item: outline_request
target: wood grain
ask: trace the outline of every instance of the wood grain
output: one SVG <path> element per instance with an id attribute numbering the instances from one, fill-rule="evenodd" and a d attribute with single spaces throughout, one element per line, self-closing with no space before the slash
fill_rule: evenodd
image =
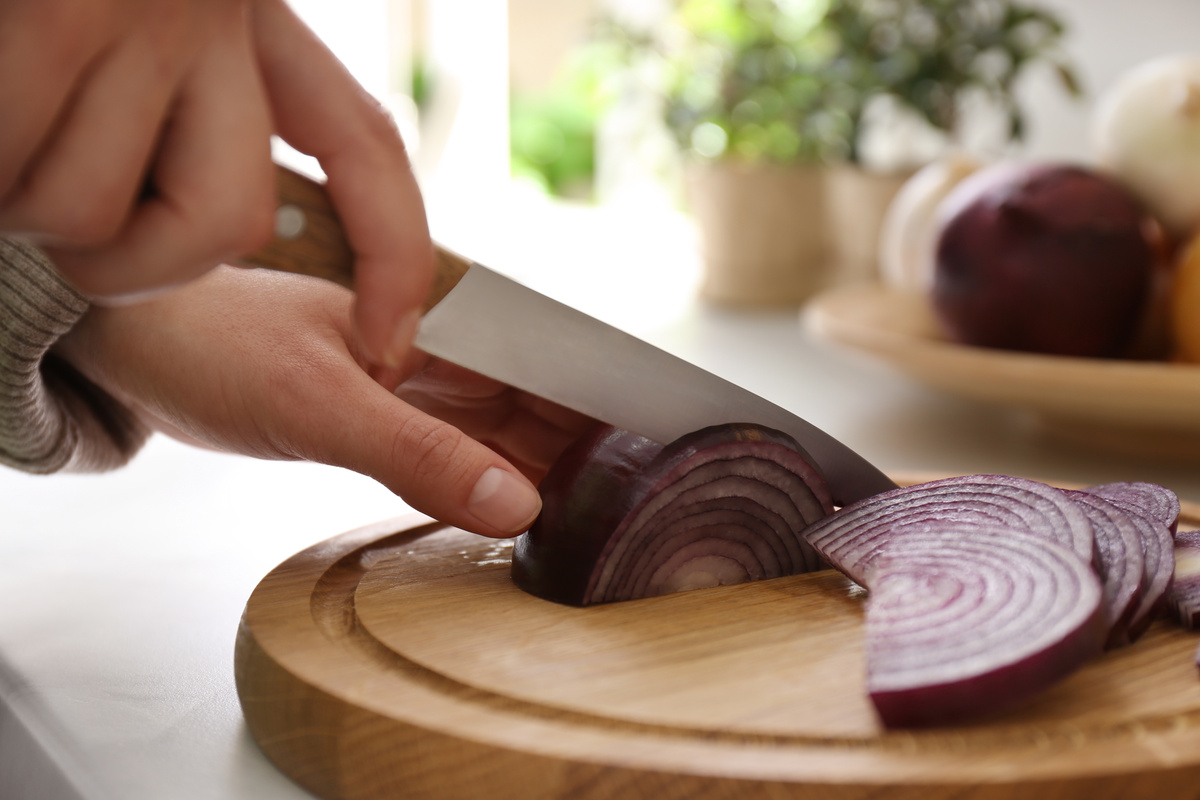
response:
<path id="1" fill-rule="evenodd" d="M 388 798 L 813 798 L 945 800 L 1195 798 L 1200 777 L 1200 684 L 1193 661 L 1197 638 L 1162 621 L 1134 646 L 1107 654 L 1024 708 L 978 724 L 917 733 L 883 731 L 862 691 L 861 596 L 833 571 L 584 609 L 562 607 L 524 594 L 508 580 L 510 543 L 484 539 L 413 516 L 344 534 L 296 555 L 265 577 L 247 604 L 236 646 L 236 681 L 249 730 L 269 758 L 294 780 L 323 798 L 357 800 Z M 1188 505 L 1183 529 L 1200 527 L 1200 509 Z"/>
<path id="2" fill-rule="evenodd" d="M 318 277 L 354 289 L 354 254 L 333 204 L 323 185 L 285 167 L 276 166 L 276 179 L 279 208 L 277 219 L 277 236 L 265 247 L 241 260 L 244 266 L 260 267 Z M 471 261 L 435 243 L 434 247 L 435 269 L 433 285 L 423 305 L 423 310 L 428 311 L 450 292 L 470 267 Z"/>

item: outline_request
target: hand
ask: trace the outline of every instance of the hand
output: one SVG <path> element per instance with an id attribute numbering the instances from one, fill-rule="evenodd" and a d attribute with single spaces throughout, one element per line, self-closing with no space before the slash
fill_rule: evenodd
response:
<path id="1" fill-rule="evenodd" d="M 0 5 L 0 75 L 0 233 L 25 235 L 47 248 L 65 276 L 93 299 L 121 299 L 180 284 L 267 243 L 271 235 L 275 201 L 270 146 L 272 132 L 319 160 L 327 175 L 329 190 L 357 255 L 358 331 L 373 361 L 398 364 L 416 327 L 415 309 L 428 291 L 433 261 L 423 204 L 402 142 L 389 117 L 281 0 L 7 0 Z"/>
<path id="2" fill-rule="evenodd" d="M 89 378 L 140 412 L 156 427 L 197 443 L 262 458 L 310 460 L 345 467 L 377 479 L 413 507 L 450 524 L 485 535 L 506 536 L 524 531 L 541 507 L 534 485 L 561 451 L 593 420 L 413 350 L 400 368 L 370 367 L 353 340 L 349 291 L 317 279 L 224 267 L 178 291 L 131 307 L 94 308 L 55 348 Z"/>

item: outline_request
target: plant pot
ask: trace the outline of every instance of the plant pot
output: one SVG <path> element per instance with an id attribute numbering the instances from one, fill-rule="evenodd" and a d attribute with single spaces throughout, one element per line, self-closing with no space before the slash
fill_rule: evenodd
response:
<path id="1" fill-rule="evenodd" d="M 825 174 L 830 256 L 838 283 L 845 283 L 877 280 L 879 276 L 879 245 L 882 223 L 888 208 L 900 189 L 912 175 L 913 171 L 880 173 L 867 170 L 852 164 L 838 164 L 828 168 Z"/>
<path id="2" fill-rule="evenodd" d="M 752 307 L 797 307 L 826 285 L 828 279 L 823 167 L 804 165 L 791 166 L 750 164 L 731 161 L 689 164 L 686 177 L 689 203 L 700 230 L 704 269 L 701 294 L 704 298 L 721 304 Z"/>

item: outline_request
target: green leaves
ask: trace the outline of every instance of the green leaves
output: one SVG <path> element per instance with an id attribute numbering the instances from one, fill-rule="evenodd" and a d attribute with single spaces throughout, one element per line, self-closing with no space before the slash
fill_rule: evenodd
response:
<path id="1" fill-rule="evenodd" d="M 1015 83 L 1028 67 L 1041 61 L 1051 66 L 1069 95 L 1080 94 L 1078 82 L 1059 46 L 1065 27 L 1057 17 L 1035 6 L 1011 0 L 681 0 L 667 30 L 625 38 L 633 53 L 654 53 L 663 70 L 664 119 L 681 147 L 707 157 L 730 157 L 784 162 L 823 159 L 857 159 L 866 106 L 881 95 L 890 96 L 951 137 L 959 131 L 962 99 L 973 91 L 985 94 L 1009 115 L 1009 133 L 1014 140 L 1023 137 L 1026 122 L 1015 98 Z"/>

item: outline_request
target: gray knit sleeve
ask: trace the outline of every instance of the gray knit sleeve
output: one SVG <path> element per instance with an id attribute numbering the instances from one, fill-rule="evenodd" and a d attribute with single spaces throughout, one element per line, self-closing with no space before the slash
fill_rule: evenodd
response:
<path id="1" fill-rule="evenodd" d="M 86 299 L 65 282 L 42 252 L 21 240 L 0 237 L 0 463 L 35 474 L 62 471 L 103 471 L 124 465 L 144 443 L 150 432 L 134 413 L 87 379 L 66 362 L 49 351 L 52 345 L 82 317 L 89 307 Z"/>

